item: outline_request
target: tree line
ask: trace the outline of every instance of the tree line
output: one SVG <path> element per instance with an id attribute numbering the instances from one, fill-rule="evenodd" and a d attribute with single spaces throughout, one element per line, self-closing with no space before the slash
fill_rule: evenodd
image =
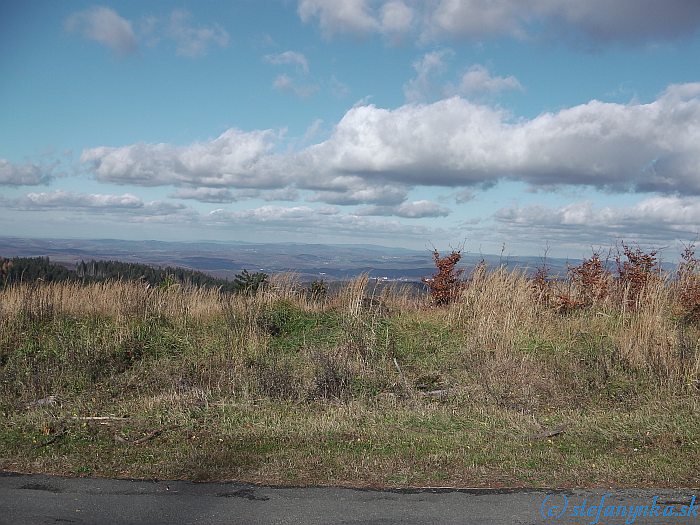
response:
<path id="1" fill-rule="evenodd" d="M 118 280 L 140 281 L 153 286 L 170 286 L 176 284 L 200 287 L 217 288 L 223 292 L 238 293 L 247 293 L 254 292 L 267 281 L 268 274 L 243 272 L 236 275 L 233 281 L 214 277 L 199 271 L 176 267 L 153 267 L 148 265 L 110 260 L 100 260 L 80 261 L 72 268 L 49 261 L 49 257 L 18 257 L 7 259 L 0 257 L 0 284 L 5 286 L 19 282 L 30 283 L 38 281 L 49 282 L 70 282 L 91 283 Z"/>

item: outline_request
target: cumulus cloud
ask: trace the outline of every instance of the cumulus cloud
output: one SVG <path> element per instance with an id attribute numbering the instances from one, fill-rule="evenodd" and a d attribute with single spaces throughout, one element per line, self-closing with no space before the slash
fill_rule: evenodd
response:
<path id="1" fill-rule="evenodd" d="M 700 196 L 700 83 L 669 86 L 654 102 L 622 104 L 594 101 L 527 119 L 514 119 L 503 110 L 457 97 L 428 104 L 408 104 L 391 110 L 372 105 L 358 106 L 349 109 L 326 140 L 295 151 L 280 152 L 279 133 L 271 130 L 245 132 L 231 128 L 213 140 L 182 146 L 163 144 L 137 144 L 120 147 L 101 147 L 84 150 L 80 158 L 100 181 L 149 186 L 172 185 L 184 188 L 220 188 L 228 190 L 282 190 L 292 188 L 314 191 L 309 200 L 341 205 L 398 206 L 406 201 L 408 189 L 418 186 L 470 187 L 493 184 L 501 180 L 517 180 L 539 188 L 586 185 L 605 190 L 692 194 Z"/>
<path id="2" fill-rule="evenodd" d="M 308 98 L 318 91 L 319 87 L 316 85 L 306 84 L 300 85 L 296 82 L 288 75 L 284 74 L 279 74 L 273 82 L 273 87 L 277 90 L 290 92 L 300 98 Z"/>
<path id="3" fill-rule="evenodd" d="M 206 25 L 193 25 L 189 11 L 179 9 L 173 10 L 169 16 L 149 16 L 141 18 L 137 23 L 138 32 L 134 30 L 134 24 L 129 20 L 120 16 L 117 12 L 107 7 L 97 6 L 73 14 L 65 20 L 66 31 L 79 33 L 85 38 L 95 41 L 108 47 L 118 54 L 124 56 L 135 53 L 139 47 L 139 40 L 144 41 L 150 48 L 165 39 L 175 42 L 176 54 L 185 57 L 196 57 L 205 55 L 211 45 L 226 47 L 229 42 L 229 36 L 226 30 L 218 24 Z"/>
<path id="4" fill-rule="evenodd" d="M 27 211 L 39 211 L 60 210 L 69 212 L 96 213 L 112 215 L 125 216 L 136 219 L 140 218 L 190 215 L 191 211 L 181 204 L 164 201 L 145 201 L 129 192 L 121 195 L 79 193 L 60 189 L 49 192 L 35 192 L 29 193 L 22 198 L 6 201 L 5 206 L 12 208 Z"/>
<path id="5" fill-rule="evenodd" d="M 403 2 L 399 0 L 393 0 L 384 3 L 379 11 L 379 18 L 382 30 L 389 33 L 400 34 L 408 32 L 412 27 L 415 17 L 414 9 L 408 6 Z"/>
<path id="6" fill-rule="evenodd" d="M 406 218 L 427 218 L 444 217 L 450 214 L 450 210 L 431 201 L 425 200 L 418 200 L 420 201 L 407 202 L 394 206 L 382 206 L 374 205 L 361 208 L 358 212 L 359 215 L 380 216 L 396 216 Z"/>
<path id="7" fill-rule="evenodd" d="M 322 190 L 318 191 L 308 199 L 313 202 L 317 201 L 341 205 L 372 204 L 384 206 L 393 206 L 401 203 L 406 199 L 407 193 L 407 189 L 403 187 L 392 185 L 377 185 L 369 186 L 359 178 L 340 178 L 340 180 L 336 179 L 339 185 L 333 189 Z"/>
<path id="8" fill-rule="evenodd" d="M 66 31 L 79 33 L 85 38 L 95 41 L 108 47 L 117 54 L 124 56 L 134 53 L 138 48 L 137 38 L 133 29 L 131 22 L 121 17 L 117 12 L 110 8 L 102 6 L 96 6 L 73 14 L 66 19 L 65 24 Z"/>
<path id="9" fill-rule="evenodd" d="M 455 203 L 458 204 L 463 204 L 472 200 L 476 197 L 474 193 L 471 189 L 464 189 L 459 191 L 454 195 Z"/>
<path id="10" fill-rule="evenodd" d="M 291 51 L 287 51 L 277 54 L 269 54 L 264 57 L 266 62 L 276 65 L 291 65 L 296 66 L 299 70 L 305 74 L 308 74 L 309 70 L 309 65 L 308 60 L 305 55 L 299 52 Z"/>
<path id="11" fill-rule="evenodd" d="M 169 195 L 171 198 L 196 200 L 197 201 L 207 203 L 229 203 L 252 199 L 258 199 L 266 201 L 293 201 L 298 200 L 299 196 L 297 191 L 293 188 L 285 188 L 270 190 L 247 189 L 234 192 L 224 188 L 214 188 L 201 187 L 197 188 L 181 188 Z"/>
<path id="12" fill-rule="evenodd" d="M 404 95 L 409 102 L 418 102 L 431 98 L 435 91 L 435 79 L 444 73 L 446 69 L 446 61 L 450 59 L 455 53 L 449 49 L 442 49 L 426 53 L 413 63 L 413 67 L 416 72 L 416 76 L 407 82 L 404 86 Z"/>
<path id="13" fill-rule="evenodd" d="M 481 94 L 497 93 L 502 91 L 513 90 L 523 91 L 523 87 L 515 76 L 498 76 L 492 75 L 486 67 L 479 64 L 474 64 L 464 73 L 455 89 L 455 92 L 468 97 Z"/>
<path id="14" fill-rule="evenodd" d="M 415 29 L 423 39 L 440 39 L 446 37 L 464 37 L 478 39 L 504 35 L 517 38 L 526 38 L 543 31 L 577 34 L 596 42 L 605 41 L 640 42 L 678 38 L 695 32 L 700 25 L 700 4 L 695 0 L 668 0 L 662 3 L 655 0 L 586 0 L 436 0 L 429 2 L 386 0 L 379 1 L 355 0 L 299 0 L 298 12 L 303 21 L 317 20 L 324 34 L 330 36 L 336 33 L 390 33 Z"/>
<path id="15" fill-rule="evenodd" d="M 368 238 L 382 238 L 388 235 L 401 238 L 435 238 L 442 233 L 441 230 L 419 225 L 408 225 L 393 219 L 385 219 L 379 220 L 355 214 L 343 214 L 333 207 L 315 208 L 307 206 L 282 207 L 278 206 L 265 206 L 257 208 L 237 211 L 215 210 L 201 220 L 206 224 L 240 227 L 254 227 L 260 231 L 271 230 L 277 232 L 307 233 L 316 236 L 323 234 L 344 235 L 361 235 Z"/>
<path id="16" fill-rule="evenodd" d="M 212 188 L 201 187 L 197 188 L 183 188 L 176 191 L 170 195 L 171 198 L 196 200 L 201 202 L 210 203 L 228 203 L 235 202 L 237 199 L 233 192 L 224 188 Z"/>
<path id="17" fill-rule="evenodd" d="M 206 54 L 210 45 L 215 44 L 221 47 L 227 47 L 229 40 L 229 35 L 220 25 L 216 24 L 209 26 L 202 25 L 198 26 L 192 25 L 190 13 L 184 10 L 179 9 L 172 12 L 170 18 L 167 32 L 168 36 L 174 40 L 176 44 L 176 53 L 181 56 L 190 57 L 198 57 Z"/>
<path id="18" fill-rule="evenodd" d="M 522 26 L 528 16 L 532 16 L 533 2 L 528 0 L 523 2 L 516 0 L 441 0 L 435 5 L 434 10 L 426 12 L 426 30 L 434 34 L 443 33 L 473 37 L 483 37 L 495 34 L 508 34 L 520 37 L 525 33 Z"/>
<path id="19" fill-rule="evenodd" d="M 522 207 L 515 206 L 501 209 L 495 215 L 497 222 L 519 238 L 523 236 L 536 239 L 573 237 L 585 242 L 599 243 L 616 238 L 625 238 L 649 242 L 662 243 L 679 239 L 684 240 L 695 238 L 700 231 L 700 197 L 654 196 L 640 201 L 632 206 L 621 207 L 605 206 L 596 206 L 590 202 L 578 202 L 558 207 L 552 207 L 537 205 Z"/>
<path id="20" fill-rule="evenodd" d="M 299 195 L 296 189 L 289 187 L 288 188 L 272 189 L 258 190 L 252 189 L 240 190 L 234 193 L 238 200 L 249 199 L 258 199 L 266 201 L 295 201 L 299 199 Z"/>
<path id="21" fill-rule="evenodd" d="M 84 150 L 81 155 L 81 161 L 89 166 L 99 181 L 121 184 L 134 184 L 146 186 L 177 185 L 220 187 L 260 188 L 285 186 L 286 177 L 279 162 L 272 151 L 277 134 L 270 130 L 246 132 L 230 128 L 215 139 L 182 147 L 165 144 L 149 144 L 139 143 L 122 147 L 100 147 Z"/>
<path id="22" fill-rule="evenodd" d="M 700 180 L 697 176 L 700 155 L 700 83 L 669 87 L 658 99 L 650 103 L 617 104 L 595 101 L 531 118 L 514 121 L 505 111 L 455 97 L 423 105 L 410 104 L 391 110 L 368 106 L 354 107 L 345 114 L 327 141 L 310 147 L 304 152 L 305 162 L 316 170 L 357 176 L 376 182 L 396 181 L 407 186 L 422 185 L 464 186 L 494 182 L 503 179 L 521 180 L 537 187 L 555 184 L 584 185 L 617 190 L 700 193 Z"/>
<path id="23" fill-rule="evenodd" d="M 56 190 L 51 192 L 31 193 L 27 194 L 23 202 L 27 206 L 35 208 L 136 208 L 143 207 L 144 202 L 133 194 L 126 193 L 122 195 L 96 194 L 87 194 L 75 193 L 62 190 Z"/>
<path id="24" fill-rule="evenodd" d="M 586 2 L 547 0 L 539 0 L 535 8 L 551 20 L 552 24 L 563 24 L 595 40 L 620 41 L 634 42 L 648 40 L 673 39 L 696 32 L 700 24 L 700 3 L 693 0 L 667 0 L 660 2 L 653 0 L 618 0 L 614 3 L 603 0 L 590 0 Z"/>
<path id="25" fill-rule="evenodd" d="M 496 94 L 504 91 L 513 90 L 523 91 L 523 87 L 515 76 L 501 76 L 493 75 L 485 66 L 478 64 L 471 66 L 456 83 L 451 82 L 445 83 L 441 80 L 447 68 L 447 62 L 455 55 L 451 49 L 442 49 L 426 53 L 412 64 L 417 75 L 404 84 L 404 94 L 407 102 L 423 102 L 458 95 L 464 96 L 469 98 L 484 95 Z"/>
<path id="26" fill-rule="evenodd" d="M 366 0 L 300 0 L 298 6 L 298 13 L 303 22 L 307 22 L 317 19 L 323 33 L 327 36 L 337 33 L 348 33 L 357 32 L 364 33 L 379 30 L 381 26 L 376 17 L 376 13 Z"/>
<path id="27" fill-rule="evenodd" d="M 22 164 L 15 164 L 5 159 L 0 158 L 0 185 L 14 186 L 47 184 L 53 177 L 52 173 L 55 166 L 45 167 L 29 162 Z"/>

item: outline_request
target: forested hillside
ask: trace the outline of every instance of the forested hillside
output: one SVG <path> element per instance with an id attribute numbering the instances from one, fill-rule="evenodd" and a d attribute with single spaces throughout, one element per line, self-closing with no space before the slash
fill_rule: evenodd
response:
<path id="1" fill-rule="evenodd" d="M 17 257 L 10 259 L 0 259 L 3 269 L 0 279 L 0 283 L 8 284 L 21 282 L 30 283 L 40 280 L 46 282 L 79 282 L 88 283 L 101 282 L 109 280 L 135 280 L 142 281 L 155 286 L 159 285 L 180 284 L 219 288 L 223 291 L 233 292 L 237 290 L 235 282 L 214 278 L 204 273 L 183 268 L 171 267 L 160 268 L 139 264 L 116 261 L 81 261 L 71 268 L 50 261 L 49 257 L 21 258 Z"/>

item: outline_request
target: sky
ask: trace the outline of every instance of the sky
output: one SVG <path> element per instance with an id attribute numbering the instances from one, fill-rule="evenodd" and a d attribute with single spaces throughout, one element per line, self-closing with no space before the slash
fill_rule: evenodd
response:
<path id="1" fill-rule="evenodd" d="M 700 2 L 694 0 L 216 0 L 184 2 L 128 0 L 114 2 L 4 0 L 0 6 L 0 235 L 31 237 L 331 243 L 359 243 L 422 249 L 433 246 L 463 246 L 471 252 L 580 257 L 620 241 L 669 250 L 669 258 L 700 232 Z"/>

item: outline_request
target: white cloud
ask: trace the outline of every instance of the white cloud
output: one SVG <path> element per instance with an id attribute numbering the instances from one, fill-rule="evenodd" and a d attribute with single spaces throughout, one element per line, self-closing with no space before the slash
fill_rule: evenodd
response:
<path id="1" fill-rule="evenodd" d="M 226 47 L 229 42 L 229 35 L 220 25 L 216 24 L 209 26 L 193 26 L 190 21 L 191 17 L 190 13 L 184 10 L 179 9 L 173 11 L 171 14 L 167 31 L 168 36 L 174 40 L 176 44 L 176 53 L 181 56 L 190 57 L 198 57 L 206 54 L 210 45 L 215 44 L 221 47 Z"/>
<path id="2" fill-rule="evenodd" d="M 65 26 L 67 31 L 80 33 L 83 37 L 104 44 L 122 57 L 136 52 L 139 46 L 139 40 L 145 41 L 147 46 L 152 47 L 156 45 L 165 37 L 175 43 L 177 55 L 187 57 L 196 57 L 205 55 L 211 45 L 226 47 L 229 42 L 229 36 L 226 30 L 218 24 L 196 26 L 192 24 L 190 12 L 176 8 L 168 17 L 148 16 L 141 18 L 138 24 L 139 34 L 134 30 L 132 22 L 122 17 L 113 9 L 102 6 L 97 6 L 73 14 L 66 19 Z"/>
<path id="3" fill-rule="evenodd" d="M 148 220 L 157 217 L 175 219 L 183 219 L 187 217 L 194 217 L 193 212 L 181 204 L 164 201 L 144 201 L 140 198 L 130 193 L 119 195 L 78 193 L 59 189 L 51 192 L 36 192 L 30 193 L 19 199 L 7 200 L 4 203 L 7 207 L 23 211 L 42 211 L 59 210 L 70 213 L 85 213 L 107 215 L 134 220 Z"/>
<path id="4" fill-rule="evenodd" d="M 27 185 L 36 185 L 47 184 L 53 177 L 52 173 L 55 166 L 44 167 L 34 163 L 14 164 L 7 160 L 0 158 L 0 185 L 16 186 Z"/>
<path id="5" fill-rule="evenodd" d="M 313 19 L 317 19 L 323 33 L 327 36 L 337 33 L 356 32 L 364 33 L 379 30 L 381 27 L 367 0 L 299 0 L 298 13 L 303 22 L 308 22 Z"/>
<path id="6" fill-rule="evenodd" d="M 442 49 L 426 53 L 413 63 L 413 67 L 416 72 L 416 76 L 404 85 L 404 94 L 407 101 L 412 102 L 417 102 L 427 100 L 433 96 L 435 89 L 435 79 L 445 72 L 446 68 L 446 61 L 454 55 L 453 51 L 449 49 Z"/>
<path id="7" fill-rule="evenodd" d="M 667 0 L 660 2 L 653 0 L 618 0 L 611 2 L 604 0 L 590 0 L 583 2 L 572 0 L 536 0 L 535 7 L 542 15 L 548 17 L 553 25 L 564 25 L 596 41 L 620 41 L 635 42 L 649 40 L 673 39 L 696 32 L 700 24 L 700 3 L 694 0 Z"/>
<path id="8" fill-rule="evenodd" d="M 433 34 L 445 33 L 479 38 L 495 34 L 509 34 L 514 36 L 523 37 L 522 25 L 523 21 L 532 11 L 534 2 L 527 0 L 523 1 L 513 0 L 441 0 L 432 11 L 427 12 L 427 30 Z"/>
<path id="9" fill-rule="evenodd" d="M 112 147 L 101 147 L 83 150 L 80 160 L 89 166 L 99 181 L 123 184 L 134 184 L 146 186 L 177 185 L 216 187 L 262 188 L 285 186 L 286 177 L 279 162 L 272 153 L 276 134 L 270 130 L 246 132 L 235 129 L 229 129 L 215 139 L 182 147 L 165 144 L 149 144 L 139 143 L 118 148 Z"/>
<path id="10" fill-rule="evenodd" d="M 206 224 L 223 226 L 250 227 L 260 231 L 290 232 L 296 234 L 303 233 L 316 236 L 324 234 L 331 234 L 335 236 L 350 235 L 361 235 L 366 238 L 382 238 L 390 235 L 395 238 L 436 238 L 444 232 L 440 230 L 420 225 L 407 225 L 397 220 L 389 219 L 379 220 L 353 214 L 341 214 L 336 208 L 314 208 L 306 206 L 283 207 L 275 206 L 265 206 L 258 208 L 237 211 L 215 210 L 201 220 Z"/>
<path id="11" fill-rule="evenodd" d="M 409 186 L 420 185 L 464 186 L 493 182 L 503 179 L 519 180 L 538 186 L 557 184 L 586 185 L 618 190 L 700 193 L 700 180 L 697 176 L 697 167 L 700 163 L 700 83 L 671 86 L 656 100 L 647 104 L 620 104 L 595 101 L 533 118 L 514 121 L 504 111 L 455 97 L 424 105 L 409 104 L 393 110 L 381 109 L 371 105 L 352 108 L 343 117 L 328 140 L 308 148 L 301 154 L 311 169 L 321 172 L 359 176 L 376 184 L 393 181 Z"/>
<path id="12" fill-rule="evenodd" d="M 86 194 L 70 192 L 62 190 L 56 190 L 51 192 L 31 193 L 27 194 L 23 203 L 30 207 L 41 208 L 140 208 L 144 206 L 143 201 L 134 195 L 127 193 L 120 195 L 98 194 Z"/>
<path id="13" fill-rule="evenodd" d="M 210 203 L 228 203 L 235 202 L 237 199 L 233 192 L 224 188 L 214 188 L 200 187 L 198 188 L 182 188 L 169 195 L 171 198 L 196 200 L 201 202 Z"/>
<path id="14" fill-rule="evenodd" d="M 480 64 L 476 64 L 472 66 L 463 74 L 455 91 L 460 94 L 468 97 L 481 94 L 496 93 L 503 91 L 512 90 L 522 91 L 523 87 L 515 76 L 493 76 L 486 67 Z"/>
<path id="15" fill-rule="evenodd" d="M 407 192 L 406 188 L 395 185 L 375 185 L 369 186 L 362 179 L 356 178 L 341 178 L 336 180 L 338 187 L 334 189 L 317 191 L 309 200 L 312 202 L 323 202 L 340 205 L 373 204 L 384 206 L 394 206 L 403 202 L 406 198 Z"/>
<path id="16" fill-rule="evenodd" d="M 405 33 L 409 31 L 413 25 L 415 14 L 413 9 L 400 0 L 393 0 L 383 4 L 380 10 L 381 27 L 384 32 L 393 33 Z"/>
<path id="17" fill-rule="evenodd" d="M 428 104 L 408 104 L 392 110 L 368 106 L 353 106 L 336 125 L 328 139 L 297 151 L 277 152 L 279 134 L 271 130 L 244 132 L 232 128 L 213 140 L 182 146 L 163 144 L 137 144 L 121 147 L 101 147 L 84 150 L 80 158 L 100 181 L 148 186 L 171 185 L 187 188 L 220 188 L 230 190 L 283 190 L 293 188 L 315 192 L 309 200 L 341 205 L 365 204 L 394 207 L 405 202 L 408 190 L 416 186 L 472 187 L 513 179 L 540 188 L 587 185 L 606 190 L 691 194 L 700 195 L 700 83 L 669 86 L 654 102 L 622 104 L 595 101 L 528 119 L 515 119 L 500 109 L 455 97 Z"/>
<path id="18" fill-rule="evenodd" d="M 656 0 L 540 0 L 433 0 L 428 2 L 388 0 L 299 0 L 298 13 L 304 22 L 317 19 L 323 33 L 328 36 L 338 33 L 378 33 L 389 34 L 414 28 L 423 39 L 439 40 L 448 37 L 463 37 L 478 39 L 504 35 L 517 38 L 527 38 L 538 32 L 558 33 L 566 36 L 580 35 L 594 42 L 608 41 L 641 42 L 676 38 L 696 32 L 700 24 L 700 4 L 695 0 L 667 0 L 663 2 Z"/>
<path id="19" fill-rule="evenodd" d="M 85 38 L 95 41 L 108 47 L 118 54 L 123 56 L 131 54 L 137 50 L 138 44 L 131 22 L 123 18 L 112 9 L 102 6 L 96 6 L 73 14 L 66 19 L 65 26 L 67 31 L 80 33 Z"/>
<path id="20" fill-rule="evenodd" d="M 645 199 L 630 207 L 597 207 L 589 201 L 575 203 L 555 208 L 536 205 L 525 207 L 513 207 L 501 209 L 496 215 L 499 220 L 516 224 L 530 225 L 571 226 L 618 228 L 631 225 L 657 226 L 662 224 L 666 227 L 696 230 L 700 228 L 700 199 L 696 197 L 656 196 Z"/>
<path id="21" fill-rule="evenodd" d="M 299 85 L 289 76 L 285 74 L 279 74 L 273 82 L 273 87 L 277 90 L 290 92 L 300 98 L 308 98 L 317 92 L 319 88 L 317 85 L 305 84 L 307 85 Z"/>
<path id="22" fill-rule="evenodd" d="M 298 200 L 299 196 L 297 191 L 293 188 L 285 188 L 270 190 L 246 189 L 233 192 L 224 188 L 215 188 L 199 187 L 197 188 L 182 188 L 169 195 L 171 198 L 195 200 L 206 203 L 229 203 L 252 199 L 258 199 L 266 201 L 293 201 Z"/>
<path id="23" fill-rule="evenodd" d="M 624 238 L 659 244 L 675 240 L 687 240 L 695 238 L 700 232 L 700 197 L 655 196 L 643 200 L 632 206 L 622 207 L 605 206 L 599 207 L 590 202 L 578 202 L 558 207 L 551 207 L 536 205 L 521 207 L 515 206 L 499 210 L 495 215 L 497 222 L 507 231 L 516 238 L 529 238 L 541 243 L 543 239 L 575 238 L 580 242 L 586 242 L 607 244 L 617 238 Z"/>
<path id="24" fill-rule="evenodd" d="M 287 188 L 258 190 L 254 189 L 238 190 L 234 195 L 238 200 L 249 199 L 258 199 L 266 201 L 295 201 L 299 199 L 299 194 L 294 188 L 288 187 Z"/>
<path id="25" fill-rule="evenodd" d="M 304 54 L 293 51 L 287 51 L 277 54 L 269 54 L 264 57 L 268 63 L 276 65 L 295 65 L 299 70 L 305 74 L 308 74 L 309 70 L 309 65 L 308 60 Z"/>
<path id="26" fill-rule="evenodd" d="M 407 202 L 394 206 L 384 206 L 374 205 L 361 208 L 358 212 L 359 215 L 389 216 L 396 216 L 406 218 L 427 218 L 444 217 L 450 214 L 450 210 L 431 201 L 425 200 L 418 200 L 420 201 Z"/>
<path id="27" fill-rule="evenodd" d="M 464 189 L 459 191 L 454 195 L 455 203 L 458 204 L 463 204 L 469 202 L 475 198 L 474 192 L 469 189 Z"/>

